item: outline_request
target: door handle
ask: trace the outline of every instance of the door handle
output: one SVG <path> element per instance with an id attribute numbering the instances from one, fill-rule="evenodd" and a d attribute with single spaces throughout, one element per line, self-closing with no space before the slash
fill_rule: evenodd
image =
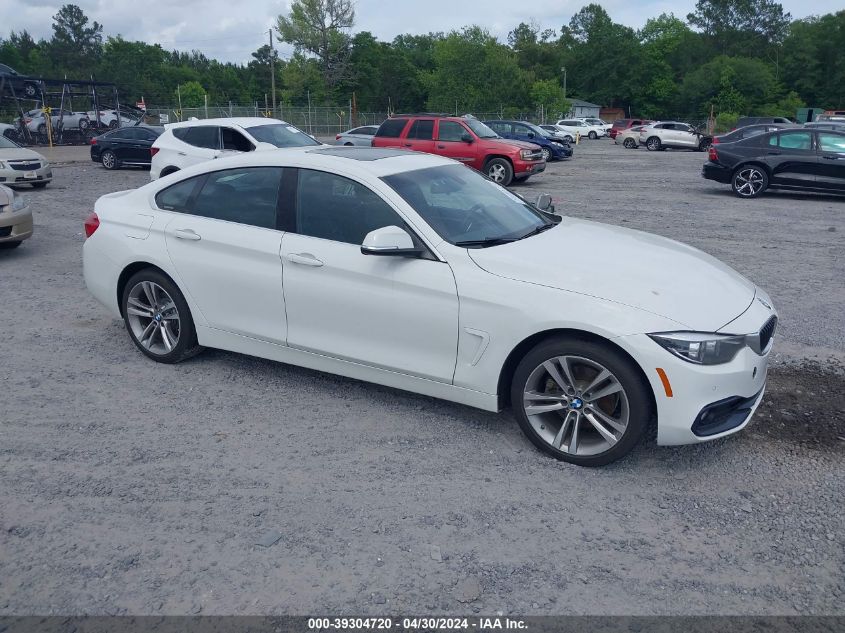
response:
<path id="1" fill-rule="evenodd" d="M 173 233 L 174 237 L 180 239 L 192 241 L 196 241 L 201 240 L 201 236 L 191 229 L 176 229 Z"/>
<path id="2" fill-rule="evenodd" d="M 437 145 L 438 149 L 445 149 L 446 147 L 445 145 L 439 144 Z"/>
<path id="3" fill-rule="evenodd" d="M 296 253 L 287 255 L 286 258 L 289 262 L 314 267 L 318 267 L 323 266 L 323 262 L 311 254 L 309 253 Z"/>
<path id="4" fill-rule="evenodd" d="M 829 160 L 838 160 L 844 157 L 836 156 L 830 156 L 826 155 L 822 158 Z"/>
<path id="5" fill-rule="evenodd" d="M 782 152 L 775 151 L 771 151 L 766 153 L 769 155 L 780 155 L 781 153 Z"/>
<path id="6" fill-rule="evenodd" d="M 404 146 L 407 147 L 412 147 L 412 144 L 410 143 L 405 143 Z"/>
<path id="7" fill-rule="evenodd" d="M 186 153 L 184 152 L 178 152 L 177 154 L 180 156 L 186 156 Z"/>

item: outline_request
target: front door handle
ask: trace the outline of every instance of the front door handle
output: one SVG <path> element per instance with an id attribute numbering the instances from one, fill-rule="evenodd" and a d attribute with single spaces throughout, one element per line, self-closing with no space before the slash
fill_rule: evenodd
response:
<path id="1" fill-rule="evenodd" d="M 836 156 L 832 156 L 826 155 L 822 158 L 829 160 L 838 160 L 844 157 Z"/>
<path id="2" fill-rule="evenodd" d="M 201 240 L 201 236 L 191 229 L 176 229 L 173 233 L 174 237 L 184 240 L 195 241 Z"/>
<path id="3" fill-rule="evenodd" d="M 309 253 L 296 253 L 287 255 L 286 258 L 289 262 L 314 267 L 318 267 L 323 266 L 323 262 L 311 254 Z"/>
<path id="4" fill-rule="evenodd" d="M 771 151 L 766 153 L 769 155 L 781 155 L 781 152 L 777 151 Z"/>
<path id="5" fill-rule="evenodd" d="M 446 147 L 445 145 L 439 144 L 437 145 L 438 149 L 445 149 Z"/>

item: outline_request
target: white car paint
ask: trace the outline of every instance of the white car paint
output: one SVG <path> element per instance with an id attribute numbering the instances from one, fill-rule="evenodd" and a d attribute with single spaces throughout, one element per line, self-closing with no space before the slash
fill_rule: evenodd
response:
<path id="1" fill-rule="evenodd" d="M 555 126 L 561 131 L 569 134 L 573 136 L 577 134 L 582 137 L 589 137 L 591 132 L 598 138 L 604 137 L 607 133 L 606 129 L 602 126 L 591 125 L 582 119 L 572 118 L 574 119 L 562 119 L 556 122 Z"/>
<path id="2" fill-rule="evenodd" d="M 659 444 L 698 443 L 738 431 L 749 422 L 722 433 L 701 438 L 690 431 L 694 419 L 704 406 L 730 396 L 753 397 L 764 389 L 768 350 L 761 355 L 746 347 L 729 362 L 718 365 L 696 365 L 676 357 L 654 342 L 647 333 L 687 330 L 754 334 L 774 314 L 769 297 L 752 283 L 716 259 L 688 246 L 646 233 L 570 218 L 542 234 L 489 248 L 470 249 L 447 242 L 381 177 L 458 163 L 435 155 L 408 152 L 376 160 L 354 160 L 313 148 L 249 153 L 191 167 L 134 190 L 102 196 L 94 206 L 101 225 L 83 246 L 84 275 L 89 291 L 117 317 L 122 316 L 117 296 L 121 272 L 140 261 L 157 267 L 173 279 L 184 295 L 196 326 L 199 344 L 325 371 L 496 411 L 501 408 L 500 375 L 509 356 L 523 340 L 551 330 L 579 330 L 607 340 L 631 356 L 646 378 L 656 403 Z M 156 193 L 192 175 L 245 166 L 276 166 L 317 170 L 341 175 L 363 185 L 393 208 L 433 255 L 433 260 L 363 255 L 358 245 L 161 210 L 155 203 Z M 668 374 L 674 394 L 665 389 L 657 368 Z"/>
<path id="3" fill-rule="evenodd" d="M 225 148 L 220 140 L 217 147 L 200 147 L 179 139 L 174 135 L 191 127 L 213 127 L 244 138 L 249 152 L 258 149 L 277 149 L 275 147 L 256 139 L 250 128 L 261 127 L 269 125 L 282 125 L 293 134 L 301 135 L 303 144 L 320 145 L 317 141 L 294 126 L 282 120 L 258 117 L 233 117 L 201 120 L 195 119 L 165 125 L 165 132 L 158 137 L 152 146 L 153 155 L 151 161 L 150 178 L 155 181 L 164 173 L 171 173 L 210 160 L 238 154 L 239 151 Z"/>

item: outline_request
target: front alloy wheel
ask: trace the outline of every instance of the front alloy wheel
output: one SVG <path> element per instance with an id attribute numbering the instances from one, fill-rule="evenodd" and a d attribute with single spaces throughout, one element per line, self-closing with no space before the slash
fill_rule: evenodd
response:
<path id="1" fill-rule="evenodd" d="M 646 141 L 646 146 L 649 151 L 659 151 L 661 148 L 661 142 L 659 138 L 655 137 L 651 137 Z"/>
<path id="2" fill-rule="evenodd" d="M 496 158 L 488 162 L 485 170 L 489 179 L 503 186 L 510 185 L 514 175 L 512 166 L 506 159 Z"/>
<path id="3" fill-rule="evenodd" d="M 539 345 L 524 358 L 515 372 L 511 395 L 513 407 L 523 431 L 537 447 L 558 459 L 580 465 L 595 466 L 607 464 L 626 455 L 638 441 L 651 417 L 652 405 L 641 379 L 629 360 L 613 349 L 596 343 L 574 339 L 555 339 Z"/>
<path id="4" fill-rule="evenodd" d="M 758 196 L 768 187 L 768 178 L 766 173 L 760 168 L 756 166 L 744 166 L 737 170 L 734 175 L 732 182 L 732 188 L 736 195 L 743 198 L 753 198 Z"/>
<path id="5" fill-rule="evenodd" d="M 155 269 L 147 269 L 135 274 L 126 285 L 123 295 L 122 309 L 126 326 L 134 343 L 147 356 L 161 363 L 176 363 L 197 353 L 200 349 L 197 343 L 195 330 L 189 309 L 181 292 L 170 279 Z"/>

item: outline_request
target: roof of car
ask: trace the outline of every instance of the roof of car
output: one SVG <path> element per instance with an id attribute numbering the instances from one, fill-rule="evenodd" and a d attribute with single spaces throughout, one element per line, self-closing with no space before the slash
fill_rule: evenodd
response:
<path id="1" fill-rule="evenodd" d="M 258 117 L 231 117 L 227 118 L 194 119 L 164 125 L 168 129 L 186 127 L 208 125 L 235 125 L 246 128 L 263 125 L 278 124 L 283 124 L 288 125 L 288 123 L 282 120 L 272 118 Z"/>

